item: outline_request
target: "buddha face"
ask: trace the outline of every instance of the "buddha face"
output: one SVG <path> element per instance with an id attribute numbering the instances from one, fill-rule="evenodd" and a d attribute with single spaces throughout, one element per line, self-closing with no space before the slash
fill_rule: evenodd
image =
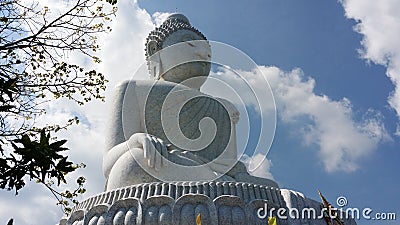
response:
<path id="1" fill-rule="evenodd" d="M 182 83 L 187 86 L 198 89 L 205 81 L 210 71 L 211 63 L 210 64 L 211 56 L 211 48 L 208 42 L 194 32 L 189 30 L 179 30 L 169 35 L 164 41 L 162 48 L 159 52 L 160 62 L 160 79 L 176 83 Z"/>

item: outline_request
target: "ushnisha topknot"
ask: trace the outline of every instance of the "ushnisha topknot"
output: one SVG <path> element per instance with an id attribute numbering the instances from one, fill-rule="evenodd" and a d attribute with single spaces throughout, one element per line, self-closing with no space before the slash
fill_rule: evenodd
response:
<path id="1" fill-rule="evenodd" d="M 147 38 L 146 37 L 145 52 L 146 60 L 148 60 L 151 55 L 162 49 L 163 43 L 166 38 L 171 34 L 176 31 L 181 30 L 189 30 L 194 32 L 200 36 L 203 40 L 207 40 L 205 36 L 198 30 L 191 25 L 187 17 L 182 14 L 178 13 L 171 14 L 173 15 L 168 16 L 166 20 L 158 27 L 154 30 L 150 32 Z"/>

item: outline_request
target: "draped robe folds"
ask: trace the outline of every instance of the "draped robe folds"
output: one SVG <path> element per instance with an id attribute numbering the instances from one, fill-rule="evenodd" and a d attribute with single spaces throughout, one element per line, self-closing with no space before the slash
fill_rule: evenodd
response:
<path id="1" fill-rule="evenodd" d="M 238 113 L 236 109 L 230 102 L 207 95 L 197 90 L 175 83 L 164 81 L 133 81 L 124 83 L 118 87 L 113 100 L 113 105 L 111 113 L 111 123 L 109 127 L 108 151 L 127 141 L 133 134 L 141 132 L 153 135 L 163 140 L 164 144 L 168 145 L 170 150 L 168 158 L 172 163 L 189 166 L 198 165 L 207 165 L 210 171 L 220 175 L 220 180 L 234 180 L 229 176 L 224 174 L 236 164 L 237 158 L 235 124 L 238 119 Z M 114 163 L 106 163 L 109 159 L 105 158 L 104 172 L 107 178 Z M 147 174 L 143 179 L 137 178 L 133 183 L 154 181 Z M 140 167 L 130 165 L 134 162 L 129 162 L 130 166 L 123 166 L 123 171 L 131 170 L 140 170 Z M 198 174 L 187 175 L 195 181 Z M 137 171 L 139 175 L 145 171 Z M 119 162 L 115 159 L 110 162 Z M 110 156 L 115 158 L 120 156 Z"/>
<path id="2" fill-rule="evenodd" d="M 231 138 L 231 120 L 228 111 L 221 101 L 193 89 L 167 82 L 163 82 L 163 85 L 153 85 L 147 98 L 144 114 L 146 133 L 154 135 L 162 139 L 166 144 L 171 144 L 177 149 L 191 151 L 194 155 L 199 156 L 208 161 L 211 161 L 218 157 L 228 146 L 229 139 Z"/>

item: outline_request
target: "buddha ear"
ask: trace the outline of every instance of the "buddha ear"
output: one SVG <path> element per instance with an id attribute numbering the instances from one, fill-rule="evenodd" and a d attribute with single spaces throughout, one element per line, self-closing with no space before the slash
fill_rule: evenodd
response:
<path id="1" fill-rule="evenodd" d="M 147 50 L 149 67 L 151 78 L 155 79 L 159 79 L 161 70 L 160 54 L 158 45 L 156 41 L 149 41 L 147 45 Z"/>
<path id="2" fill-rule="evenodd" d="M 160 68 L 160 62 L 155 60 L 149 61 L 150 65 L 149 66 L 151 77 L 152 78 L 156 80 L 158 80 L 159 79 L 161 74 L 160 71 L 161 71 Z M 156 55 L 152 55 L 154 56 L 158 55 L 158 53 L 154 54 Z"/>

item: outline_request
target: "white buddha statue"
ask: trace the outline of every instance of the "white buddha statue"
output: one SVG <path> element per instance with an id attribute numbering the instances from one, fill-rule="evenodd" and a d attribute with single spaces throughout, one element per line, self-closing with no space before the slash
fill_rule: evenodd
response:
<path id="1" fill-rule="evenodd" d="M 106 190 L 137 184 L 161 181 L 167 182 L 178 181 L 211 181 L 215 180 L 232 181 L 252 181 L 278 187 L 276 183 L 269 180 L 252 177 L 248 174 L 244 165 L 238 161 L 237 152 L 235 127 L 239 117 L 238 111 L 231 103 L 226 100 L 213 97 L 200 92 L 200 88 L 206 80 L 211 68 L 211 48 L 204 35 L 191 26 L 187 18 L 181 14 L 173 14 L 167 18 L 162 25 L 150 33 L 146 41 L 146 58 L 151 80 L 133 80 L 122 84 L 117 87 L 112 103 L 107 145 L 103 161 L 103 172 L 107 179 Z"/>
<path id="2" fill-rule="evenodd" d="M 239 114 L 235 106 L 226 100 L 213 97 L 199 91 L 211 69 L 211 48 L 204 35 L 191 26 L 187 18 L 180 14 L 173 14 L 159 27 L 150 33 L 146 41 L 146 59 L 151 80 L 135 80 L 124 82 L 116 88 L 111 108 L 107 145 L 103 160 L 103 171 L 106 178 L 106 191 L 83 201 L 74 208 L 72 214 L 61 221 L 60 224 L 194 224 L 201 217 L 202 224 L 265 224 L 267 212 L 282 215 L 279 209 L 286 209 L 283 215 L 288 215 L 289 209 L 304 210 L 316 209 L 317 215 L 322 215 L 321 203 L 308 198 L 299 192 L 280 188 L 274 181 L 249 175 L 243 163 L 238 161 L 235 128 L 239 118 Z M 325 218 L 313 219 L 289 217 L 285 219 L 277 217 L 277 224 L 306 224 L 321 225 L 326 224 Z M 345 220 L 346 225 L 355 224 L 354 220 Z M 227 181 L 225 182 L 207 182 L 209 181 Z M 176 181 L 191 181 L 181 183 Z"/>

